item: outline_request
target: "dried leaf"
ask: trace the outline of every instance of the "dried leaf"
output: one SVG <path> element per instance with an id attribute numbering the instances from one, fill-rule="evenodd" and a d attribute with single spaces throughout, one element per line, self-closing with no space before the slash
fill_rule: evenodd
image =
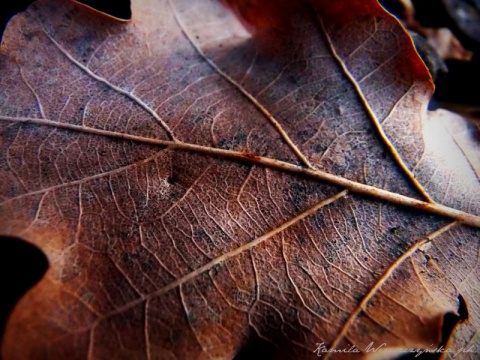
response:
<path id="1" fill-rule="evenodd" d="M 429 28 L 425 28 L 423 33 L 427 38 L 429 43 L 437 52 L 442 59 L 448 59 L 465 61 L 469 61 L 472 59 L 473 53 L 467 50 L 462 46 L 460 42 L 453 34 L 450 30 L 446 28 L 434 29 Z"/>
<path id="2" fill-rule="evenodd" d="M 455 120 L 453 131 L 425 114 L 432 87 L 429 75 L 404 30 L 373 1 L 328 2 L 315 0 L 292 10 L 287 18 L 257 35 L 256 40 L 217 0 L 136 1 L 132 3 L 133 22 L 118 25 L 93 17 L 67 2 L 40 0 L 8 25 L 0 55 L 0 234 L 24 238 L 43 249 L 51 264 L 46 276 L 17 305 L 8 324 L 2 348 L 4 359 L 149 359 L 232 358 L 250 343 L 270 343 L 273 358 L 315 359 L 318 343 L 332 349 L 358 348 L 361 353 L 331 354 L 322 358 L 351 359 L 375 355 L 371 346 L 388 350 L 390 355 L 407 348 L 431 349 L 441 344 L 445 314 L 453 314 L 458 323 L 448 344 L 456 351 L 473 344 L 479 328 L 479 266 L 480 186 L 474 158 L 464 149 L 478 149 L 478 141 L 463 120 Z M 475 358 L 475 354 L 462 351 L 463 358 Z"/>

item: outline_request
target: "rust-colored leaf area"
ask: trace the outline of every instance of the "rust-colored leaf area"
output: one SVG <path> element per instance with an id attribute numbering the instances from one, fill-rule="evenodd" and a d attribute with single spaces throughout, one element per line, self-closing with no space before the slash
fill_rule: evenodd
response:
<path id="1" fill-rule="evenodd" d="M 26 239 L 44 251 L 51 265 L 43 279 L 19 301 L 9 319 L 2 345 L 3 359 L 232 359 L 246 348 L 260 346 L 271 359 L 389 359 L 406 349 L 433 350 L 441 346 L 459 352 L 457 359 L 476 359 L 480 324 L 479 284 L 480 203 L 478 126 L 446 112 L 427 114 L 426 107 L 433 88 L 427 71 L 399 23 L 374 1 L 304 1 L 283 10 L 272 2 L 238 1 L 233 12 L 216 0 L 133 0 L 131 23 L 114 23 L 65 1 L 39 0 L 9 22 L 0 52 L 0 235 Z M 274 10 L 265 18 L 256 6 Z"/>

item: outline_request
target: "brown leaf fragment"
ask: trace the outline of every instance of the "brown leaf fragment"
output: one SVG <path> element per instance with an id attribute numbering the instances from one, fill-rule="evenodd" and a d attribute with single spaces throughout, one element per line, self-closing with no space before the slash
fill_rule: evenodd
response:
<path id="1" fill-rule="evenodd" d="M 479 290 L 480 188 L 475 162 L 478 144 L 473 125 L 457 117 L 439 120 L 425 112 L 433 84 L 404 29 L 374 1 L 309 1 L 273 10 L 273 2 L 250 2 L 274 13 L 238 9 L 262 29 L 253 34 L 217 0 L 133 0 L 133 22 L 120 24 L 93 17 L 64 1 L 40 0 L 10 22 L 0 54 L 0 235 L 20 237 L 41 248 L 51 264 L 43 279 L 20 300 L 9 319 L 1 348 L 3 359 L 232 359 L 254 344 L 269 344 L 267 353 L 278 359 L 317 359 L 317 343 L 336 350 L 322 359 L 364 359 L 371 355 L 370 342 L 392 355 L 407 348 L 432 349 L 444 342 L 457 351 L 473 342 L 480 326 Z M 459 314 L 460 294 L 469 316 L 456 326 L 447 342 L 442 337 L 446 314 Z M 354 347 L 356 352 L 340 351 Z"/>

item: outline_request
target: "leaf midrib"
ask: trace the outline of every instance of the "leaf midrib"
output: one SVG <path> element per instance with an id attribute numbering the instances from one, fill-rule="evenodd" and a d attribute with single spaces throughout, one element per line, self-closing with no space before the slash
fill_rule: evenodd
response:
<path id="1" fill-rule="evenodd" d="M 187 151 L 231 159 L 244 162 L 256 164 L 294 174 L 302 175 L 342 187 L 354 193 L 364 195 L 395 204 L 450 218 L 464 224 L 480 228 L 480 216 L 469 213 L 436 203 L 427 202 L 358 182 L 320 170 L 306 168 L 276 159 L 238 151 L 221 149 L 177 141 L 163 140 L 116 132 L 49 120 L 37 118 L 0 116 L 0 120 L 22 123 L 27 123 L 52 127 L 95 135 L 132 141 L 151 145 L 164 146 L 170 149 Z"/>

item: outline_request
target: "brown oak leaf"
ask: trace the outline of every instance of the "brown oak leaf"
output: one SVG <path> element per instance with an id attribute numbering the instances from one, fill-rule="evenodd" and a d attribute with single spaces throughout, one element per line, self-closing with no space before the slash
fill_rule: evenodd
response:
<path id="1" fill-rule="evenodd" d="M 20 237 L 40 247 L 51 263 L 45 277 L 19 301 L 9 320 L 1 347 L 5 359 L 231 359 L 249 347 L 265 348 L 270 358 L 325 359 L 391 358 L 405 349 L 432 350 L 441 346 L 460 352 L 457 358 L 474 360 L 480 326 L 479 281 L 480 195 L 477 128 L 463 119 L 444 113 L 427 114 L 426 107 L 432 88 L 430 77 L 403 28 L 374 1 L 341 1 L 311 0 L 281 11 L 253 33 L 217 0 L 133 0 L 131 23 L 112 23 L 66 1 L 39 0 L 8 24 L 0 53 L 0 235 Z M 320 355 L 320 346 L 333 351 Z"/>

